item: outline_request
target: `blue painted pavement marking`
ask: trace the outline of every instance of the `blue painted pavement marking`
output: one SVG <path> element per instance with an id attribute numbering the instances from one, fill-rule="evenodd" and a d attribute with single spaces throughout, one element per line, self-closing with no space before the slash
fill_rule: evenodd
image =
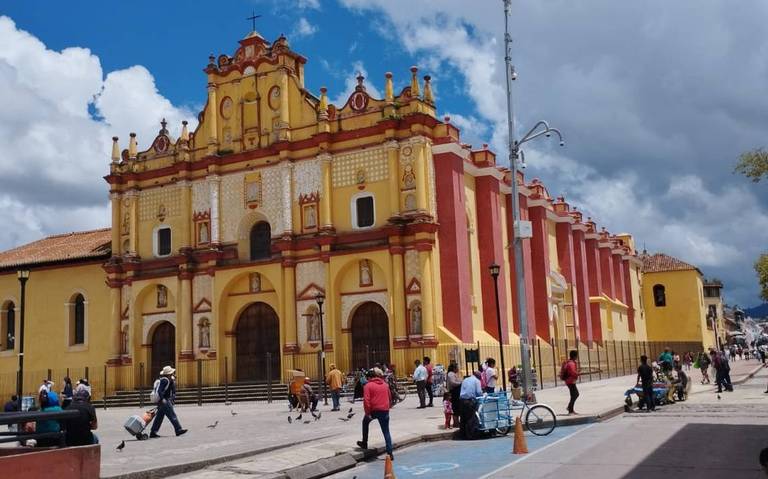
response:
<path id="1" fill-rule="evenodd" d="M 441 441 L 421 444 L 395 451 L 394 472 L 398 479 L 411 478 L 425 479 L 429 478 L 452 479 L 463 479 L 482 476 L 503 466 L 520 457 L 512 454 L 513 441 L 511 432 L 508 436 L 472 441 Z M 383 455 L 375 460 L 360 464 L 357 467 L 331 477 L 341 479 L 379 479 L 383 476 L 384 462 Z M 585 427 L 584 425 L 558 427 L 548 436 L 541 437 L 526 433 L 527 445 L 530 453 L 555 442 Z"/>

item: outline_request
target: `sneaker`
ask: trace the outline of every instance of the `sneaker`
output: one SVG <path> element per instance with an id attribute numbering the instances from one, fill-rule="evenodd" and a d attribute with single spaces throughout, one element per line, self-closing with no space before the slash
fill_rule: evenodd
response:
<path id="1" fill-rule="evenodd" d="M 364 450 L 366 450 L 368 449 L 367 444 L 366 442 L 361 441 L 357 441 L 356 443 L 358 447 Z"/>
<path id="2" fill-rule="evenodd" d="M 176 432 L 176 436 L 180 436 L 188 432 L 187 429 L 180 429 L 180 430 Z"/>
<path id="3" fill-rule="evenodd" d="M 157 433 L 153 432 L 151 432 L 149 436 L 151 438 L 158 438 L 160 437 Z"/>
<path id="4" fill-rule="evenodd" d="M 388 453 L 389 456 L 392 461 L 394 461 L 394 457 L 392 453 Z"/>

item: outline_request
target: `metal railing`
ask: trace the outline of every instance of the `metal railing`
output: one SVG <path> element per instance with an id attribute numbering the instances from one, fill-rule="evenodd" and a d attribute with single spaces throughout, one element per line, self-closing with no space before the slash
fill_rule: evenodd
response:
<path id="1" fill-rule="evenodd" d="M 0 443 L 19 442 L 23 442 L 33 439 L 38 441 L 42 439 L 54 439 L 53 443 L 58 444 L 59 447 L 65 447 L 65 430 L 50 432 L 26 432 L 23 427 L 25 423 L 55 420 L 54 421 L 73 419 L 79 417 L 81 413 L 77 410 L 64 410 L 60 411 L 43 412 L 39 411 L 17 412 L 0 414 L 0 425 L 16 425 L 15 430 L 7 431 L 0 431 Z"/>

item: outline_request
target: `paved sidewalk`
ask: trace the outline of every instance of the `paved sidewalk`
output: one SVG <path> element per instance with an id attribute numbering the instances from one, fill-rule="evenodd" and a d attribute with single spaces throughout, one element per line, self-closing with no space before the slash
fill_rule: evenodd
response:
<path id="1" fill-rule="evenodd" d="M 360 401 L 353 405 L 343 402 L 342 412 L 329 412 L 330 406 L 321 406 L 322 416 L 318 422 L 306 413 L 299 421 L 288 424 L 287 404 L 285 400 L 273 403 L 237 403 L 233 405 L 179 406 L 177 412 L 182 425 L 190 431 L 182 437 L 174 437 L 171 426 L 166 422 L 159 433 L 166 437 L 145 441 L 136 441 L 121 427 L 127 417 L 140 411 L 135 408 L 97 409 L 100 427 L 98 431 L 102 446 L 102 477 L 118 477 L 133 478 L 166 477 L 175 474 L 196 478 L 242 478 L 243 472 L 259 478 L 286 477 L 280 472 L 291 470 L 287 477 L 318 477 L 306 472 L 336 471 L 351 466 L 363 457 L 363 453 L 355 448 L 355 441 L 360 439 L 362 408 Z M 391 414 L 391 429 L 395 448 L 427 440 L 448 439 L 453 431 L 443 431 L 443 415 L 437 399 L 434 408 L 418 410 L 416 396 L 409 396 L 405 402 L 394 407 Z M 557 418 L 562 424 L 593 421 L 619 413 L 623 408 L 623 392 L 634 384 L 634 376 L 624 376 L 579 385 L 581 395 L 575 407 L 581 416 Z M 538 401 L 550 405 L 559 414 L 564 413 L 569 394 L 565 386 L 537 391 Z M 759 366 L 756 361 L 734 361 L 732 365 L 732 379 L 736 384 Z M 383 440 L 377 423 L 372 423 L 369 446 L 383 450 Z M 698 385 L 700 374 L 693 370 L 694 392 L 713 391 L 714 387 Z M 349 421 L 341 421 L 351 406 L 356 415 Z M 126 440 L 126 448 L 121 453 L 114 450 L 121 440 Z M 215 428 L 205 427 L 219 421 Z"/>

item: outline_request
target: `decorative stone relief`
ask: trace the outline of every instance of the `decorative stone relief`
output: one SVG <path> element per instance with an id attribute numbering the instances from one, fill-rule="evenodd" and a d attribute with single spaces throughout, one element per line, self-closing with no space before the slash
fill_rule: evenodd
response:
<path id="1" fill-rule="evenodd" d="M 415 279 L 421 283 L 421 276 L 420 265 L 418 256 L 418 252 L 415 250 L 406 250 L 404 257 L 405 266 L 406 286 L 413 279 Z"/>
<path id="2" fill-rule="evenodd" d="M 127 285 L 123 285 L 121 289 L 121 315 L 127 311 L 130 315 L 130 309 L 129 311 L 130 306 L 131 296 L 131 286 Z"/>
<path id="3" fill-rule="evenodd" d="M 192 184 L 192 207 L 194 213 L 198 213 L 210 210 L 210 189 L 209 184 L 205 181 L 197 181 Z"/>
<path id="4" fill-rule="evenodd" d="M 303 160 L 294 164 L 294 191 L 293 200 L 297 202 L 301 196 L 307 196 L 322 191 L 322 176 L 321 161 L 317 159 L 311 160 Z"/>
<path id="5" fill-rule="evenodd" d="M 358 176 L 360 171 L 364 171 L 364 183 L 370 183 L 387 180 L 388 178 L 388 171 L 387 152 L 386 148 L 379 147 L 366 150 L 360 150 L 346 154 L 334 155 L 332 166 L 332 184 L 334 188 L 356 185 L 360 183 Z"/>
<path id="6" fill-rule="evenodd" d="M 360 304 L 371 301 L 380 305 L 387 312 L 388 316 L 392 316 L 389 309 L 388 296 L 386 291 L 357 294 L 349 294 L 341 296 L 341 309 L 342 329 L 349 329 L 351 324 L 351 314 L 355 307 Z"/>
<path id="7" fill-rule="evenodd" d="M 325 272 L 326 265 L 321 261 L 314 261 L 310 262 L 300 262 L 296 264 L 296 279 L 297 295 L 301 294 L 309 285 L 313 283 L 319 287 L 325 289 L 326 271 Z"/>
<path id="8" fill-rule="evenodd" d="M 238 240 L 238 230 L 243 218 L 251 212 L 259 212 L 267 218 L 273 233 L 282 231 L 283 219 L 281 171 L 280 167 L 276 165 L 259 170 L 262 178 L 262 201 L 258 208 L 251 210 L 245 209 L 244 192 L 244 179 L 245 173 L 237 173 L 221 177 L 220 199 L 222 216 L 221 221 L 221 241 L 230 242 Z"/>
<path id="9" fill-rule="evenodd" d="M 142 344 L 150 344 L 151 339 L 149 336 L 150 331 L 154 325 L 164 321 L 168 321 L 176 328 L 176 312 L 170 312 L 168 313 L 160 314 L 144 315 L 142 323 Z"/>
<path id="10" fill-rule="evenodd" d="M 163 207 L 165 217 L 171 217 L 178 216 L 181 210 L 180 201 L 180 189 L 174 185 L 162 188 L 158 188 L 142 193 L 139 198 L 139 220 L 144 221 L 153 220 L 157 219 L 159 210 Z"/>
<path id="11" fill-rule="evenodd" d="M 212 277 L 206 274 L 201 275 L 196 275 L 193 279 L 192 287 L 193 291 L 193 306 L 196 306 L 204 299 L 211 301 L 212 297 Z"/>

